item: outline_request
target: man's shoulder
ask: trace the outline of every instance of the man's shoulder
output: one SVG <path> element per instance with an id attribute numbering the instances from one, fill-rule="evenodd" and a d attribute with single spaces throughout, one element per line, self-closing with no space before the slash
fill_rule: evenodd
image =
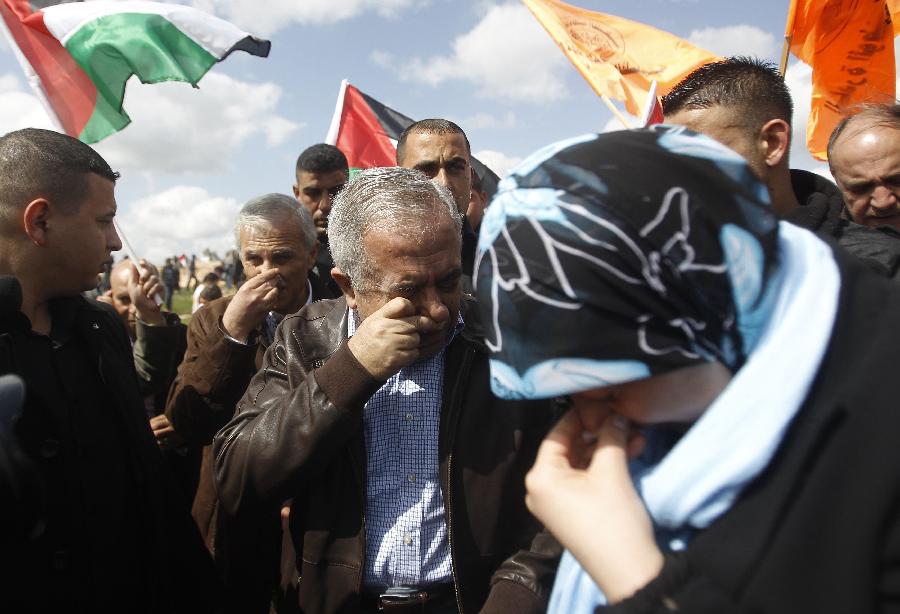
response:
<path id="1" fill-rule="evenodd" d="M 127 349 L 127 353 L 131 354 L 131 345 L 127 328 L 112 305 L 95 299 L 89 299 L 82 296 L 62 298 L 56 300 L 66 303 L 66 309 L 73 309 L 75 313 L 75 321 L 77 329 L 82 331 L 83 336 L 87 329 L 100 329 L 113 334 L 118 346 Z"/>
<path id="2" fill-rule="evenodd" d="M 479 301 L 474 295 L 463 293 L 460 303 L 460 313 L 464 322 L 464 327 L 461 336 L 465 341 L 481 346 L 485 345 L 484 341 L 486 333 L 480 314 Z"/>
<path id="3" fill-rule="evenodd" d="M 196 323 L 201 325 L 205 325 L 210 322 L 217 322 L 224 314 L 228 306 L 233 299 L 234 295 L 222 297 L 205 304 L 191 315 L 191 323 Z"/>
<path id="4" fill-rule="evenodd" d="M 303 327 L 311 324 L 318 325 L 326 324 L 330 322 L 335 324 L 346 318 L 347 306 L 344 296 L 332 299 L 324 299 L 315 301 L 305 306 L 295 313 L 285 317 L 284 324 L 293 327 Z"/>
<path id="5" fill-rule="evenodd" d="M 63 299 L 68 302 L 79 312 L 89 317 L 95 318 L 106 323 L 112 323 L 121 324 L 121 320 L 116 312 L 114 307 L 108 303 L 95 299 L 80 296 Z"/>
<path id="6" fill-rule="evenodd" d="M 292 339 L 307 362 L 326 358 L 334 353 L 346 337 L 348 309 L 344 297 L 329 299 L 317 301 L 305 306 L 297 312 L 285 317 L 279 327 L 280 332 L 276 337 L 284 340 Z"/>

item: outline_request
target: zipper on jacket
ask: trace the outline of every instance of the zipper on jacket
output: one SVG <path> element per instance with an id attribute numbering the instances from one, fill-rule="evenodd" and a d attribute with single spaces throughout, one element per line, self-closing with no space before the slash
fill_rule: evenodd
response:
<path id="1" fill-rule="evenodd" d="M 455 431 L 458 418 L 458 410 L 453 416 L 454 422 L 448 425 L 450 439 L 448 443 L 447 480 L 447 494 L 446 498 L 448 542 L 451 556 L 451 571 L 455 589 L 455 595 L 458 612 L 464 614 L 461 597 L 461 587 L 457 575 L 455 555 L 454 556 L 452 488 L 453 447 L 455 442 Z M 460 397 L 460 387 L 462 382 L 467 376 L 474 352 L 471 347 L 467 347 L 454 387 L 451 399 L 451 408 L 457 408 L 461 406 Z"/>

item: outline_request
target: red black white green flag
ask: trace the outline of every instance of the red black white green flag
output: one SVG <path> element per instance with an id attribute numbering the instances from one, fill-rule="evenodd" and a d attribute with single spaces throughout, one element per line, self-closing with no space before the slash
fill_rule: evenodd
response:
<path id="1" fill-rule="evenodd" d="M 415 121 L 372 98 L 344 80 L 341 85 L 332 121 L 325 142 L 334 145 L 344 153 L 347 158 L 352 174 L 366 168 L 396 165 L 396 144 L 403 131 Z M 499 178 L 492 170 L 473 157 L 471 161 L 472 166 L 482 179 L 484 189 L 490 196 L 495 193 Z"/>
<path id="2" fill-rule="evenodd" d="M 123 108 L 126 81 L 134 74 L 144 83 L 181 81 L 196 85 L 212 66 L 237 49 L 263 58 L 268 55 L 271 43 L 253 37 L 226 21 L 187 6 L 136 0 L 117 1 L 101 0 L 90 2 L 50 0 L 0 0 L 0 23 L 32 87 L 61 130 L 88 143 L 96 142 L 124 128 L 131 121 Z"/>

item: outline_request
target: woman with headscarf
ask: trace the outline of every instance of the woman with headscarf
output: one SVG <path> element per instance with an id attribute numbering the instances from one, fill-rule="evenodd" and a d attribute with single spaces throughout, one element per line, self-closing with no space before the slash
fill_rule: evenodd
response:
<path id="1" fill-rule="evenodd" d="M 900 291 L 864 270 L 807 231 L 775 221 L 765 189 L 738 155 L 708 138 L 665 126 L 656 129 L 584 136 L 548 147 L 523 162 L 502 184 L 482 223 L 476 273 L 477 289 L 488 330 L 493 390 L 501 397 L 570 397 L 572 408 L 545 439 L 527 482 L 529 508 L 567 548 L 558 572 L 549 612 L 855 612 L 900 610 L 900 384 L 895 373 L 900 360 Z"/>

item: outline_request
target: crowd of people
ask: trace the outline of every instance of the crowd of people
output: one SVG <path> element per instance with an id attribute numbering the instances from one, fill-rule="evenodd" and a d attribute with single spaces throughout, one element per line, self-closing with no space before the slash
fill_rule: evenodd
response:
<path id="1" fill-rule="evenodd" d="M 848 112 L 828 143 L 834 181 L 789 167 L 793 102 L 775 67 L 750 58 L 731 58 L 700 67 L 663 98 L 665 125 L 564 139 L 528 157 L 488 196 L 472 166 L 471 146 L 463 128 L 443 118 L 410 124 L 397 142 L 397 166 L 363 170 L 351 178 L 346 156 L 333 145 L 313 144 L 298 157 L 291 194 L 265 193 L 245 203 L 234 221 L 235 250 L 228 269 L 198 278 L 195 256 L 186 265 L 197 308 L 186 326 L 171 308 L 181 275 L 178 263 L 111 262 L 121 243 L 114 227 L 116 171 L 90 146 L 53 131 L 26 128 L 0 137 L 0 523 L 4 612 L 301 613 L 362 612 L 889 612 L 900 604 L 900 455 L 892 426 L 900 421 L 891 369 L 900 352 L 890 335 L 900 273 L 900 104 L 872 104 Z M 99 273 L 109 266 L 109 290 L 88 298 Z"/>

